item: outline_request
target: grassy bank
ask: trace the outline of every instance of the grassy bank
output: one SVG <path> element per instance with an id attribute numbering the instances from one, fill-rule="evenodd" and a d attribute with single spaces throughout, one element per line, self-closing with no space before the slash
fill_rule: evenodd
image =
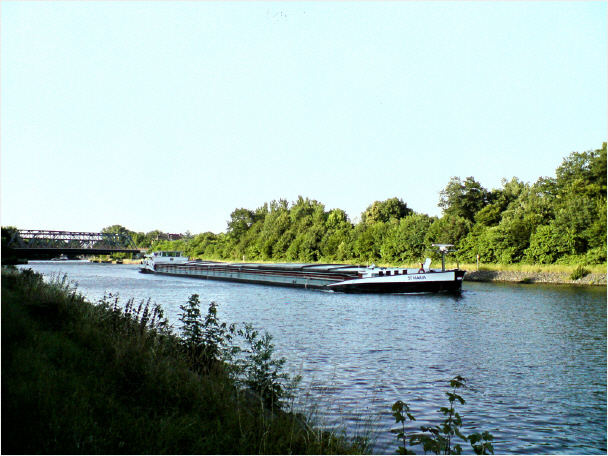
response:
<path id="1" fill-rule="evenodd" d="M 511 272 L 538 273 L 538 272 L 549 273 L 555 273 L 572 274 L 580 266 L 576 265 L 566 265 L 558 264 L 542 265 L 520 264 L 511 264 L 507 265 L 501 264 L 480 264 L 479 267 L 475 264 L 460 264 L 460 268 L 469 271 L 492 271 L 496 272 L 500 271 Z M 606 274 L 607 268 L 605 264 L 603 265 L 586 265 L 584 269 L 588 269 L 590 273 L 602 274 Z M 454 267 L 457 265 L 454 264 L 449 267 Z"/>
<path id="2" fill-rule="evenodd" d="M 557 284 L 607 286 L 607 280 L 606 267 L 598 265 L 594 266 L 584 266 L 548 265 L 544 266 L 530 265 L 482 265 L 460 265 L 462 269 L 468 270 L 464 280 L 476 282 L 504 282 L 534 284 Z"/>
<path id="3" fill-rule="evenodd" d="M 214 358 L 210 362 L 207 352 L 198 357 L 163 319 L 161 309 L 145 303 L 118 308 L 116 302 L 106 301 L 95 305 L 88 302 L 62 277 L 45 284 L 40 275 L 29 270 L 22 272 L 2 270 L 2 429 L 3 433 L 2 452 L 12 454 L 65 453 L 106 454 L 326 454 L 330 453 L 359 454 L 365 451 L 365 444 L 345 438 L 341 433 L 317 429 L 301 414 L 293 413 L 286 402 L 268 402 L 262 390 L 256 390 L 255 378 L 249 375 L 249 383 L 241 381 L 234 375 L 235 366 Z M 263 369 L 253 373 L 264 375 Z"/>

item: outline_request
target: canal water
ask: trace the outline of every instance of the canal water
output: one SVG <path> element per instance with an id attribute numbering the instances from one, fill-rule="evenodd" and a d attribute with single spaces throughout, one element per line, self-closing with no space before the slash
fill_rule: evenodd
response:
<path id="1" fill-rule="evenodd" d="M 448 380 L 457 375 L 467 378 L 468 388 L 460 391 L 467 404 L 455 407 L 463 419 L 462 433 L 489 431 L 494 435 L 495 454 L 607 454 L 607 348 L 606 288 L 540 285 L 514 285 L 465 282 L 461 296 L 425 295 L 357 295 L 139 274 L 137 266 L 101 264 L 80 261 L 32 262 L 27 266 L 48 276 L 66 274 L 92 302 L 101 299 L 106 293 L 119 294 L 123 303 L 128 299 L 151 300 L 161 305 L 177 327 L 179 308 L 195 292 L 204 306 L 216 300 L 220 319 L 228 323 L 248 322 L 273 335 L 277 356 L 285 356 L 289 373 L 302 375 L 301 395 L 316 404 L 324 424 L 343 426 L 350 433 L 373 430 L 377 437 L 374 453 L 395 454 L 398 443 L 390 431 L 394 424 L 390 406 L 399 399 L 408 403 L 417 421 L 407 429 L 414 432 L 419 426 L 437 424 L 442 416 L 437 409 L 447 405 Z M 462 443 L 464 452 L 471 454 L 470 445 Z"/>

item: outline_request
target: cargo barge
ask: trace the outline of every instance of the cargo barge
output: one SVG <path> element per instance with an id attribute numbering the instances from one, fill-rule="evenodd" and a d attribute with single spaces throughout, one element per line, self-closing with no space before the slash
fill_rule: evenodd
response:
<path id="1" fill-rule="evenodd" d="M 431 260 L 427 258 L 425 263 L 419 268 L 386 268 L 373 265 L 366 267 L 341 264 L 314 264 L 292 263 L 267 264 L 251 263 L 231 263 L 195 260 L 191 261 L 180 252 L 166 252 L 155 252 L 143 261 L 141 272 L 165 275 L 266 285 L 316 289 L 348 293 L 387 293 L 460 292 L 465 271 L 458 269 L 446 270 L 444 257 L 441 269 L 430 269 Z M 439 249 L 443 256 L 448 251 Z"/>

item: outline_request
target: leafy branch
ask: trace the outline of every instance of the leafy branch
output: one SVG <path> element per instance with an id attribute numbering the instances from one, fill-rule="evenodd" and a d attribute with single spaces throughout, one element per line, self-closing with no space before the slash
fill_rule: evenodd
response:
<path id="1" fill-rule="evenodd" d="M 461 432 L 462 418 L 454 407 L 455 402 L 465 405 L 465 399 L 456 392 L 460 388 L 465 388 L 466 379 L 460 376 L 456 376 L 450 382 L 451 391 L 447 392 L 449 407 L 442 407 L 438 410 L 446 417 L 438 426 L 420 426 L 421 432 L 409 435 L 409 446 L 421 445 L 425 453 L 430 452 L 436 454 L 462 454 L 462 448 L 460 444 L 454 444 L 455 437 L 471 444 L 475 454 L 494 454 L 492 443 L 493 437 L 489 432 L 475 433 L 466 436 Z M 391 430 L 403 444 L 398 447 L 397 454 L 416 454 L 406 447 L 407 436 L 405 430 L 405 419 L 416 420 L 410 412 L 409 405 L 400 400 L 392 406 L 393 415 L 397 424 L 401 423 L 401 429 L 395 429 Z"/>

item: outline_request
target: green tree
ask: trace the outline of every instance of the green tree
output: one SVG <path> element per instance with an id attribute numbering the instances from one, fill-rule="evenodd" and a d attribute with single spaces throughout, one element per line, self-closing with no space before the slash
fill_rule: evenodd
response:
<path id="1" fill-rule="evenodd" d="M 19 231 L 17 227 L 11 226 L 4 226 L 1 227 L 1 231 L 2 246 L 3 250 L 5 247 L 10 241 L 13 235 L 14 234 Z"/>
<path id="2" fill-rule="evenodd" d="M 464 182 L 458 177 L 452 177 L 447 186 L 440 193 L 440 201 L 438 206 L 442 208 L 444 214 L 462 217 L 470 221 L 474 221 L 475 214 L 481 210 L 489 201 L 489 192 L 484 188 L 472 177 L 467 177 Z"/>
<path id="3" fill-rule="evenodd" d="M 564 238 L 562 242 L 569 246 L 567 251 L 562 252 L 566 255 L 581 255 L 586 253 L 589 249 L 605 245 L 606 235 L 605 199 L 598 201 L 591 198 L 583 194 L 573 194 L 561 200 L 557 208 L 554 221 L 551 224 L 558 235 Z"/>
<path id="4" fill-rule="evenodd" d="M 354 237 L 353 250 L 356 257 L 362 261 L 371 262 L 382 259 L 381 248 L 385 236 L 389 228 L 389 224 L 382 222 L 377 222 L 372 224 L 359 223 L 355 228 L 353 233 Z"/>
<path id="5" fill-rule="evenodd" d="M 541 177 L 533 186 L 516 178 L 503 179 L 501 188 L 488 191 L 470 176 L 464 180 L 454 176 L 440 194 L 439 206 L 444 210 L 442 218 L 432 218 L 427 215 L 414 213 L 403 200 L 396 197 L 372 203 L 361 215 L 361 222 L 353 226 L 344 210 L 336 209 L 326 212 L 323 204 L 300 195 L 290 206 L 286 199 L 272 200 L 253 211 L 243 208 L 236 209 L 231 213 L 226 234 L 205 233 L 186 239 L 182 243 L 155 241 L 154 249 L 185 249 L 190 256 L 200 256 L 217 259 L 230 259 L 312 261 L 385 261 L 399 263 L 419 260 L 431 243 L 447 243 L 456 245 L 461 260 L 474 261 L 477 253 L 487 262 L 513 263 L 523 261 L 547 263 L 557 261 L 595 264 L 606 261 L 606 143 L 601 149 L 580 153 L 574 152 L 556 169 L 556 177 Z M 161 231 L 131 234 L 138 246 L 148 247 Z M 122 233 L 126 228 L 115 225 L 106 229 Z"/>
<path id="6" fill-rule="evenodd" d="M 2 264 L 17 264 L 18 260 L 14 253 L 13 249 L 8 247 L 8 243 L 9 244 L 14 234 L 18 232 L 18 228 L 11 226 L 5 226 L 1 228 L 1 249 L 0 249 L 2 260 Z"/>
<path id="7" fill-rule="evenodd" d="M 587 261 L 605 261 L 606 253 L 606 162 L 606 142 L 601 149 L 579 153 L 575 152 L 565 158 L 561 166 L 556 169 L 556 179 L 557 195 L 555 201 L 555 218 L 553 222 L 553 232 L 565 238 L 558 244 L 562 247 L 563 259 L 568 260 L 568 256 L 583 258 Z"/>
<path id="8" fill-rule="evenodd" d="M 121 225 L 112 225 L 101 229 L 102 234 L 103 233 L 109 233 L 118 234 L 131 235 L 133 232 Z"/>
<path id="9" fill-rule="evenodd" d="M 556 182 L 562 193 L 567 192 L 581 193 L 590 196 L 601 196 L 606 197 L 607 170 L 606 147 L 606 143 L 603 143 L 602 148 L 594 151 L 578 152 L 574 152 L 564 159 L 562 165 L 556 169 Z"/>
<path id="10" fill-rule="evenodd" d="M 326 229 L 319 246 L 321 257 L 328 261 L 343 261 L 351 258 L 351 236 L 353 229 L 353 225 L 349 220 L 347 215 L 342 209 L 332 209 L 327 216 Z"/>
<path id="11" fill-rule="evenodd" d="M 230 214 L 231 220 L 226 222 L 228 226 L 227 231 L 228 234 L 237 238 L 239 238 L 244 235 L 254 222 L 255 220 L 255 214 L 254 212 L 244 208 L 238 208 Z"/>
<path id="12" fill-rule="evenodd" d="M 606 142 L 601 149 L 581 153 L 575 152 L 566 157 L 557 169 L 555 179 L 541 179 L 533 188 L 536 200 L 528 198 L 526 207 L 531 214 L 536 214 L 538 223 L 531 232 L 529 247 L 525 253 L 525 261 L 537 263 L 570 262 L 596 263 L 606 262 Z"/>
<path id="13" fill-rule="evenodd" d="M 392 220 L 398 220 L 405 217 L 413 212 L 402 199 L 395 197 L 382 201 L 376 201 L 372 204 L 362 213 L 361 218 L 362 223 L 388 222 Z"/>
<path id="14" fill-rule="evenodd" d="M 339 229 L 346 225 L 351 226 L 346 212 L 340 209 L 334 209 L 329 212 L 327 216 L 327 220 L 326 224 L 328 229 Z"/>
<path id="15" fill-rule="evenodd" d="M 153 243 L 151 250 L 154 251 L 180 251 L 184 252 L 188 249 L 188 245 L 186 241 L 182 239 L 177 240 L 158 240 Z"/>
<path id="16" fill-rule="evenodd" d="M 190 257 L 214 257 L 217 250 L 218 236 L 211 232 L 207 232 L 195 235 L 186 248 L 186 254 Z"/>
<path id="17" fill-rule="evenodd" d="M 444 214 L 441 218 L 435 219 L 429 229 L 425 241 L 427 245 L 434 243 L 449 244 L 454 244 L 458 248 L 460 247 L 460 243 L 467 235 L 473 225 L 470 220 L 458 215 L 452 214 Z"/>
<path id="18" fill-rule="evenodd" d="M 218 319 L 217 314 L 217 305 L 214 301 L 209 305 L 207 314 L 203 319 L 200 310 L 200 300 L 198 294 L 192 294 L 185 305 L 180 305 L 181 314 L 179 314 L 179 319 L 182 324 L 181 330 L 182 336 L 181 344 L 192 368 L 199 372 L 208 372 L 218 367 L 225 361 L 230 359 L 238 352 L 238 348 L 232 346 L 231 341 L 236 332 L 234 325 L 229 326 Z"/>
<path id="19" fill-rule="evenodd" d="M 285 236 L 289 236 L 291 242 L 285 253 L 285 257 L 290 260 L 297 260 L 307 262 L 312 262 L 317 261 L 320 256 L 320 244 L 322 239 L 326 232 L 326 228 L 325 224 L 327 216 L 324 209 L 324 205 L 316 201 L 299 196 L 297 201 L 293 203 L 289 212 L 289 216 L 291 221 L 291 226 L 288 232 Z"/>
<path id="20" fill-rule="evenodd" d="M 269 211 L 266 215 L 262 226 L 256 237 L 249 242 L 247 247 L 246 254 L 247 258 L 267 260 L 280 257 L 285 254 L 282 248 L 277 250 L 277 245 L 279 240 L 290 228 L 292 223 L 290 216 L 289 205 L 286 200 L 282 199 L 278 201 L 274 200 L 270 203 Z M 288 247 L 284 241 L 282 247 Z"/>
<path id="21" fill-rule="evenodd" d="M 546 264 L 553 264 L 561 257 L 568 254 L 572 251 L 572 246 L 568 244 L 568 236 L 565 236 L 557 231 L 555 224 L 538 226 L 531 236 L 530 244 L 525 253 L 525 260 L 531 263 Z"/>
<path id="22" fill-rule="evenodd" d="M 515 177 L 510 181 L 502 179 L 502 189 L 495 189 L 488 193 L 488 204 L 477 212 L 474 217 L 474 222 L 485 226 L 494 226 L 498 224 L 502 217 L 502 212 L 505 211 L 512 202 L 517 200 L 527 185 Z"/>
<path id="23" fill-rule="evenodd" d="M 315 200 L 311 200 L 308 198 L 304 198 L 299 194 L 297 201 L 293 202 L 289 211 L 291 220 L 295 224 L 302 221 L 312 217 L 315 212 L 319 212 L 319 208 L 322 215 L 325 207 Z"/>
<path id="24" fill-rule="evenodd" d="M 430 228 L 433 224 L 434 219 L 425 214 L 414 213 L 390 225 L 381 247 L 381 255 L 383 260 L 394 263 L 417 262 L 425 256 L 428 246 L 426 238 Z"/>

